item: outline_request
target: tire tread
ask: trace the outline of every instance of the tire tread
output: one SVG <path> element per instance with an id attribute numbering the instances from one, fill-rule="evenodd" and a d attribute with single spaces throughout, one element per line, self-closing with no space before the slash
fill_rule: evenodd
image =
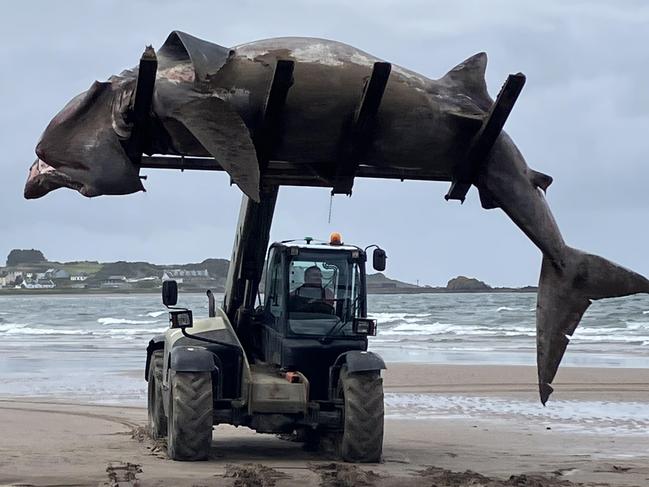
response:
<path id="1" fill-rule="evenodd" d="M 378 371 L 351 373 L 343 366 L 340 377 L 345 407 L 344 429 L 341 441 L 341 455 L 345 461 L 354 462 L 380 462 L 382 453 L 384 426 L 384 405 L 383 382 Z"/>
<path id="2" fill-rule="evenodd" d="M 168 453 L 173 460 L 184 460 L 188 461 L 203 460 L 208 457 L 211 444 L 213 420 L 213 405 L 211 376 L 209 372 L 178 372 L 172 371 L 171 382 L 171 406 L 169 426 Z"/>

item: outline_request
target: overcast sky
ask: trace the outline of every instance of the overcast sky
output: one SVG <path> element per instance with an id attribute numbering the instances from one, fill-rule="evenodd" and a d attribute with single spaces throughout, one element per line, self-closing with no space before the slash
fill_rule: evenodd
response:
<path id="1" fill-rule="evenodd" d="M 3 155 L 0 159 L 0 263 L 12 248 L 38 248 L 51 260 L 143 260 L 159 263 L 199 261 L 208 257 L 229 257 L 241 194 L 223 174 L 147 170 L 146 194 L 88 199 L 72 190 L 60 189 L 39 200 L 25 201 L 22 196 L 27 170 L 35 158 L 34 147 L 44 127 L 68 100 L 91 85 L 136 64 L 146 43 L 158 48 L 175 28 L 225 46 L 276 36 L 311 36 L 339 40 L 435 79 L 479 50 L 488 52 L 487 84 L 494 99 L 508 73 L 524 72 L 528 81 L 505 127 L 532 167 L 555 177 L 547 198 L 568 244 L 594 252 L 648 275 L 649 155 L 649 3 L 642 1 L 419 1 L 166 1 L 96 1 L 36 2 L 28 0 L 3 4 L 0 52 L 0 135 Z M 473 276 L 495 285 L 535 284 L 540 270 L 541 254 L 500 210 L 482 210 L 474 188 L 463 206 L 443 200 L 449 184 L 356 180 L 353 197 L 334 197 L 332 220 L 328 224 L 329 190 L 282 188 L 271 238 L 277 240 L 309 235 L 325 239 L 331 230 L 341 231 L 346 241 L 362 245 L 379 242 L 388 252 L 388 276 L 437 286 L 459 274 Z"/>

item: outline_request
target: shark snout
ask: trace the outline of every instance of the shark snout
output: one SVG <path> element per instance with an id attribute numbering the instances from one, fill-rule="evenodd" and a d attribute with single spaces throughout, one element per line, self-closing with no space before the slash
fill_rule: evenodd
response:
<path id="1" fill-rule="evenodd" d="M 39 198 L 56 189 L 63 187 L 67 187 L 73 189 L 80 190 L 83 185 L 74 181 L 68 176 L 59 171 L 47 163 L 39 157 L 30 167 L 28 176 L 24 190 L 24 197 L 27 199 L 34 199 Z"/>

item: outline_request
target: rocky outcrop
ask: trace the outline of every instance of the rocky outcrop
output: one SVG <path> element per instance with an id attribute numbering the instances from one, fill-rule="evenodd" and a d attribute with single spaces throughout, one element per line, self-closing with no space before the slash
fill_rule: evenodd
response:
<path id="1" fill-rule="evenodd" d="M 459 276 L 448 281 L 447 286 L 447 290 L 458 291 L 483 291 L 492 289 L 491 287 L 482 281 L 474 278 L 470 278 L 463 276 Z"/>

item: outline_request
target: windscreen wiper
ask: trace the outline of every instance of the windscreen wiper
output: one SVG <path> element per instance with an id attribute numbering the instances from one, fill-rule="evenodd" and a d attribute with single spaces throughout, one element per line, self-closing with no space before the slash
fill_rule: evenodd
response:
<path id="1" fill-rule="evenodd" d="M 343 327 L 349 320 L 344 320 L 344 321 L 336 316 L 336 318 L 339 320 L 320 340 L 321 343 L 327 343 L 331 341 L 331 338 L 337 330 L 342 323 Z M 351 317 L 355 316 L 356 308 L 357 304 L 360 298 L 359 294 L 354 300 L 351 307 L 352 308 L 351 313 Z M 349 314 L 346 315 L 349 316 Z"/>

